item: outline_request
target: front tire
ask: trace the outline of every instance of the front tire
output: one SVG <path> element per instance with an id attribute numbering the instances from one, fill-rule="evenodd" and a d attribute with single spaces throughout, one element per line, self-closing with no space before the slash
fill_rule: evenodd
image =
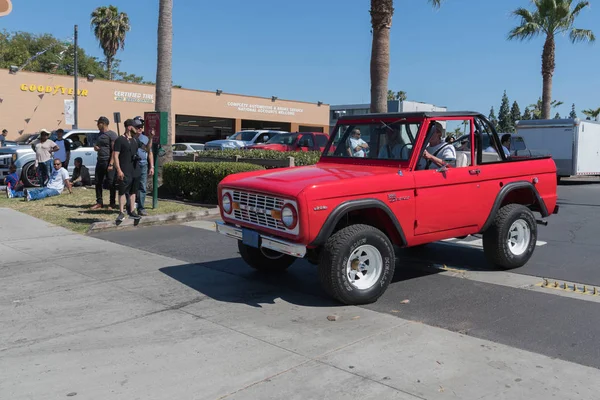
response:
<path id="1" fill-rule="evenodd" d="M 295 257 L 287 255 L 267 249 L 261 248 L 256 248 L 245 245 L 243 242 L 238 240 L 238 250 L 243 260 L 251 267 L 259 271 L 266 272 L 277 272 L 284 271 L 293 264 L 296 259 Z"/>
<path id="2" fill-rule="evenodd" d="M 37 170 L 34 161 L 26 164 L 23 168 L 22 173 L 22 181 L 26 187 L 35 187 L 39 186 L 37 175 Z"/>
<path id="3" fill-rule="evenodd" d="M 489 262 L 501 268 L 508 269 L 520 267 L 524 265 L 531 257 L 535 248 L 537 240 L 537 223 L 533 214 L 527 207 L 519 204 L 510 204 L 501 208 L 498 212 L 491 227 L 486 230 L 483 235 L 483 242 L 484 252 Z"/>
<path id="4" fill-rule="evenodd" d="M 323 249 L 318 268 L 320 281 L 328 294 L 343 304 L 352 305 L 368 304 L 376 301 L 385 291 L 393 278 L 395 265 L 395 257 L 392 244 L 386 235 L 381 231 L 369 225 L 355 224 L 339 230 L 328 239 Z"/>

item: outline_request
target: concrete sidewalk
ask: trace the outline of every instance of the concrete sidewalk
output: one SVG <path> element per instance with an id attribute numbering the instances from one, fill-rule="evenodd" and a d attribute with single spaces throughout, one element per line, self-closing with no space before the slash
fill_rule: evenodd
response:
<path id="1" fill-rule="evenodd" d="M 563 399 L 593 398 L 600 389 L 600 371 L 356 307 L 338 307 L 323 299 L 285 290 L 271 285 L 73 233 L 11 210 L 0 208 L 0 226 L 5 238 L 0 245 L 0 399 L 61 399 L 67 396 L 86 399 L 326 399 L 546 399 L 552 397 Z M 327 321 L 328 314 L 341 316 L 337 322 Z"/>

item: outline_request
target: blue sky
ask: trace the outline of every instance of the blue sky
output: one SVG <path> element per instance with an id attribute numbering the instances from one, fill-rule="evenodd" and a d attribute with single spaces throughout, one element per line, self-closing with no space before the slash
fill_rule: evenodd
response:
<path id="1" fill-rule="evenodd" d="M 173 80 L 184 87 L 244 94 L 334 104 L 369 103 L 369 64 L 371 42 L 369 0 L 306 0 L 298 1 L 264 0 L 175 0 Z M 521 6 L 529 7 L 529 0 L 446 0 L 441 9 L 434 11 L 426 0 L 396 0 L 391 39 L 391 69 L 389 85 L 391 89 L 407 91 L 408 99 L 443 105 L 453 110 L 466 109 L 488 113 L 491 105 L 498 111 L 503 90 L 507 90 L 510 101 L 517 100 L 522 110 L 541 96 L 541 56 L 543 37 L 527 42 L 509 42 L 505 39 L 508 32 L 519 21 L 510 15 L 511 10 Z M 13 0 L 13 14 L 0 19 L 0 29 L 47 33 L 66 38 L 72 36 L 72 25 L 79 24 L 81 46 L 90 54 L 103 57 L 89 26 L 89 16 L 94 7 L 112 4 L 130 15 L 132 29 L 127 36 L 125 49 L 116 56 L 122 60 L 122 70 L 155 80 L 156 48 L 157 0 L 114 0 L 110 2 L 94 0 Z M 558 37 L 554 97 L 566 104 L 556 110 L 565 116 L 569 111 L 574 102 L 579 115 L 584 108 L 600 107 L 600 43 L 572 45 L 566 37 Z M 600 39 L 600 1 L 592 1 L 592 7 L 584 11 L 577 22 L 577 27 L 593 29 Z"/>

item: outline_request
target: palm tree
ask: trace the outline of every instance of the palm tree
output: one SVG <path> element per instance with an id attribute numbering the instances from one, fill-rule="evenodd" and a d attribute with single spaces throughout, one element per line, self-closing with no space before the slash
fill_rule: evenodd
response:
<path id="1" fill-rule="evenodd" d="M 591 109 L 583 110 L 582 113 L 594 120 L 599 121 L 600 119 L 600 107 L 596 109 Z"/>
<path id="2" fill-rule="evenodd" d="M 155 110 L 166 112 L 168 116 L 168 141 L 165 156 L 161 158 L 160 166 L 164 165 L 164 163 L 172 161 L 172 151 L 171 146 L 173 142 L 172 131 L 171 99 L 172 95 L 172 61 L 173 27 L 172 20 L 173 0 L 160 0 L 159 5 L 158 28 L 157 65 L 156 90 L 156 99 Z"/>
<path id="3" fill-rule="evenodd" d="M 533 12 L 523 8 L 519 8 L 513 11 L 513 15 L 521 18 L 521 24 L 509 32 L 508 39 L 528 40 L 541 35 L 545 35 L 545 41 L 542 56 L 542 72 L 543 82 L 542 105 L 542 119 L 549 119 L 552 99 L 552 81 L 555 68 L 555 35 L 568 33 L 572 43 L 583 42 L 595 42 L 595 36 L 591 30 L 574 28 L 575 20 L 582 10 L 589 6 L 589 1 L 579 1 L 571 10 L 572 0 L 532 0 L 535 7 Z"/>
<path id="4" fill-rule="evenodd" d="M 110 80 L 112 80 L 113 68 L 113 62 L 119 49 L 124 50 L 125 38 L 127 33 L 130 29 L 129 17 L 126 13 L 118 11 L 117 7 L 111 5 L 107 7 L 99 7 L 94 10 L 91 15 L 91 26 L 93 27 L 94 33 L 104 53 L 106 60 L 106 66 L 108 74 Z"/>
<path id="5" fill-rule="evenodd" d="M 407 99 L 407 95 L 405 91 L 399 91 L 395 93 L 392 90 L 388 90 L 387 95 L 387 100 L 390 101 L 397 100 L 401 102 L 405 101 Z"/>
<path id="6" fill-rule="evenodd" d="M 370 111 L 373 113 L 387 112 L 387 100 L 388 82 L 390 62 L 390 32 L 394 10 L 393 4 L 393 0 L 371 0 L 371 6 L 370 10 L 372 29 L 372 45 L 370 69 L 371 85 L 371 100 Z M 440 7 L 442 0 L 427 0 L 435 7 Z"/>

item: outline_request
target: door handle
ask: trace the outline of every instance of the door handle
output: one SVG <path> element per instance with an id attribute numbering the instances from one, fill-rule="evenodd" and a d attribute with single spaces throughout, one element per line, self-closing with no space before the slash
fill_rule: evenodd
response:
<path id="1" fill-rule="evenodd" d="M 86 152 L 85 155 L 89 156 L 89 155 L 93 154 L 90 152 Z"/>
<path id="2" fill-rule="evenodd" d="M 479 170 L 481 169 L 476 169 L 472 170 L 469 170 L 469 173 L 472 175 L 479 175 L 481 171 Z"/>

